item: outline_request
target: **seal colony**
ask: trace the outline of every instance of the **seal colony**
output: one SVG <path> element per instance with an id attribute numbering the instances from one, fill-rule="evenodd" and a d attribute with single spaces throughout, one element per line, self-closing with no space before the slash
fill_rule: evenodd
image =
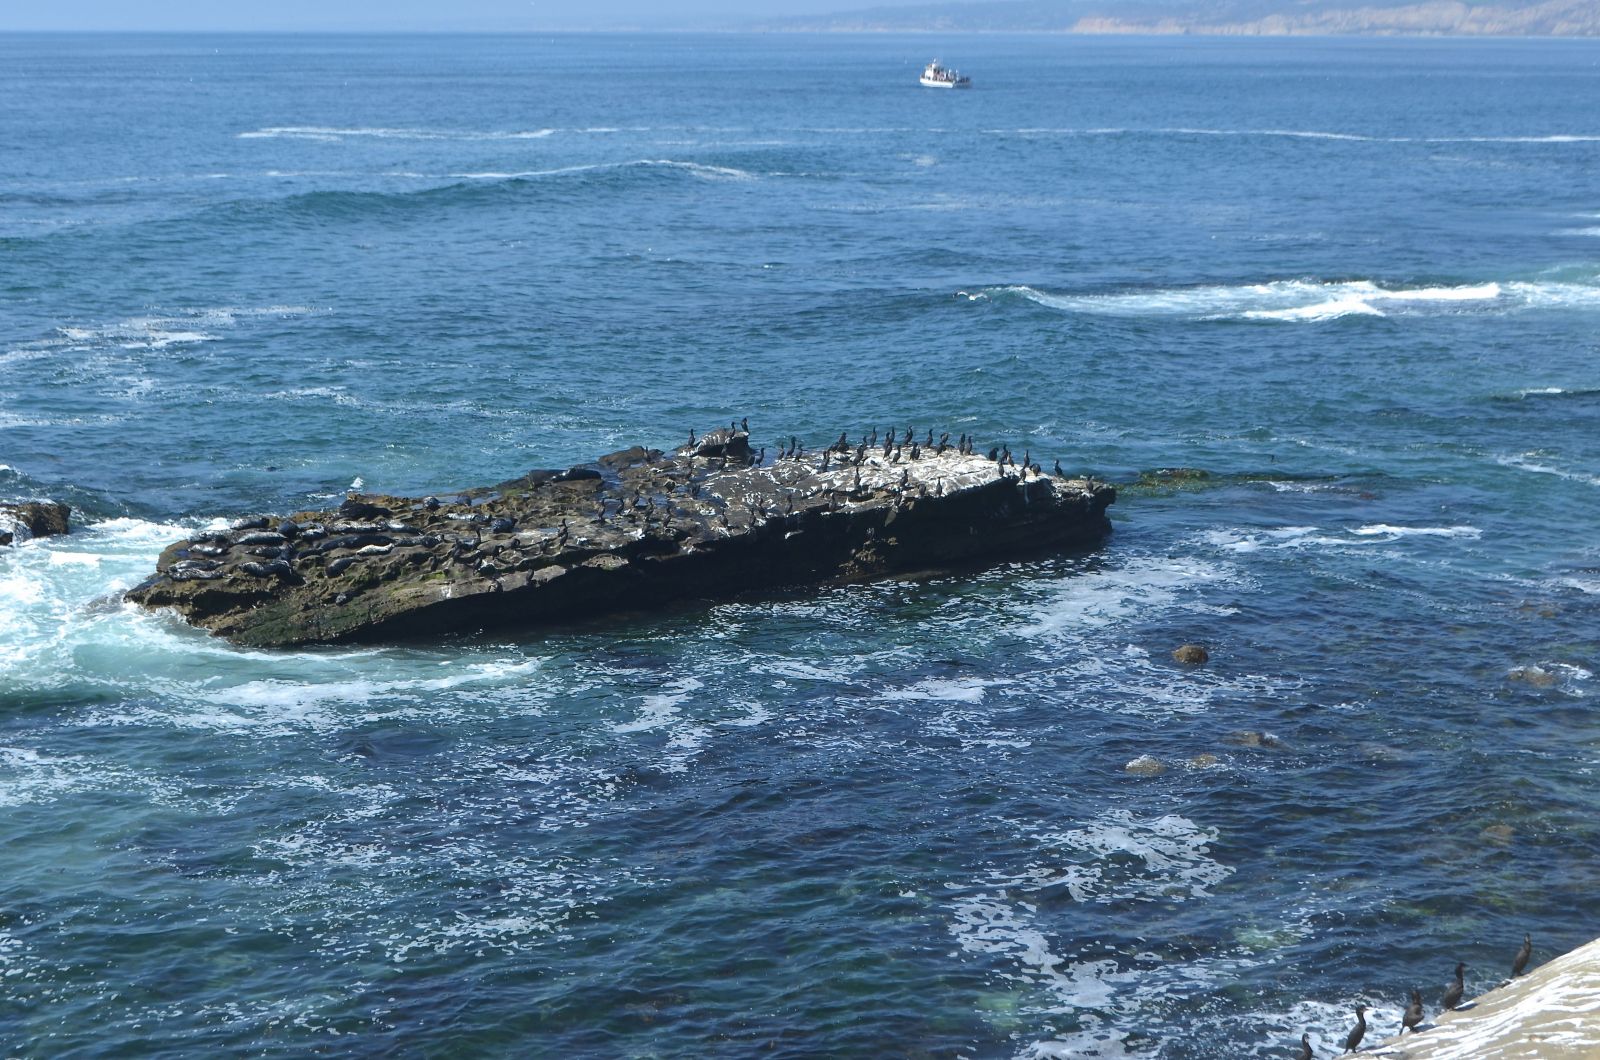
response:
<path id="1" fill-rule="evenodd" d="M 1105 512 L 1117 493 L 1104 482 L 1048 474 L 1006 452 L 980 456 L 969 439 L 922 443 L 911 429 L 853 443 L 846 437 L 813 454 L 792 437 L 771 462 L 751 448 L 748 426 L 736 422 L 668 452 L 636 446 L 563 471 L 540 470 L 492 487 L 421 499 L 350 494 L 338 510 L 298 512 L 285 519 L 253 518 L 173 544 L 159 557 L 157 573 L 127 593 L 128 599 L 148 608 L 176 608 L 188 621 L 241 645 L 263 647 L 399 639 L 568 620 L 665 603 L 997 561 L 1030 551 L 1096 544 L 1111 531 Z"/>

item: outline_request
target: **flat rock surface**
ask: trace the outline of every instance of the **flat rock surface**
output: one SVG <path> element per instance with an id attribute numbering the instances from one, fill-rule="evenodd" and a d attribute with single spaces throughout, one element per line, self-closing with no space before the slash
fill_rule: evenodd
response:
<path id="1" fill-rule="evenodd" d="M 1393 1060 L 1593 1060 L 1600 1055 L 1600 940 L 1596 940 L 1538 967 L 1527 974 L 1475 998 L 1457 1011 L 1438 1014 L 1423 1031 L 1393 1039 L 1364 1052 L 1370 1056 Z"/>
<path id="2" fill-rule="evenodd" d="M 720 430 L 671 452 L 635 447 L 565 471 L 536 471 L 496 486 L 433 499 L 350 495 L 339 509 L 243 520 L 229 529 L 178 542 L 162 553 L 155 575 L 127 594 L 148 608 L 174 607 L 190 622 L 242 644 L 260 646 L 395 639 L 573 619 L 601 612 L 640 609 L 671 601 L 1000 560 L 1032 549 L 1093 544 L 1110 532 L 1105 512 L 1116 491 L 1105 483 L 1053 475 L 951 444 L 840 442 L 826 451 L 807 453 L 797 446 L 771 460 L 753 451 L 743 430 Z"/>

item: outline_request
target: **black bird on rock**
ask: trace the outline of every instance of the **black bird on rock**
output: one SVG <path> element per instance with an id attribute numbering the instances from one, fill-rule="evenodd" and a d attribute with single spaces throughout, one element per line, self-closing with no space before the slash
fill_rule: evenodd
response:
<path id="1" fill-rule="evenodd" d="M 1523 942 L 1515 955 L 1512 967 L 1512 978 L 1519 976 L 1524 972 L 1531 957 L 1531 935 L 1525 934 Z"/>
<path id="2" fill-rule="evenodd" d="M 1447 1011 L 1454 1010 L 1461 1002 L 1464 992 L 1464 972 L 1466 967 L 1464 962 L 1458 962 L 1455 971 L 1455 978 L 1448 986 L 1441 1000 L 1442 1008 Z"/>
<path id="3" fill-rule="evenodd" d="M 1309 1041 L 1309 1033 L 1303 1033 L 1300 1042 L 1300 1047 L 1295 1060 L 1313 1060 L 1314 1054 Z"/>
<path id="4" fill-rule="evenodd" d="M 741 418 L 740 427 L 743 432 L 747 434 L 749 433 L 749 426 L 747 417 Z"/>
<path id="5" fill-rule="evenodd" d="M 999 447 L 993 447 L 989 452 L 987 458 L 988 460 L 998 462 L 999 460 Z"/>
<path id="6" fill-rule="evenodd" d="M 1402 1035 L 1407 1029 L 1416 1032 L 1424 1017 L 1423 1004 L 1419 988 L 1413 988 L 1410 992 L 1410 1002 L 1407 1007 L 1402 1018 Z"/>
<path id="7" fill-rule="evenodd" d="M 1355 1009 L 1357 1017 L 1357 1025 L 1351 1030 L 1346 1039 L 1344 1051 L 1348 1053 L 1356 1050 L 1363 1038 L 1366 1030 L 1365 1012 L 1367 1007 L 1363 1004 L 1358 1004 Z"/>

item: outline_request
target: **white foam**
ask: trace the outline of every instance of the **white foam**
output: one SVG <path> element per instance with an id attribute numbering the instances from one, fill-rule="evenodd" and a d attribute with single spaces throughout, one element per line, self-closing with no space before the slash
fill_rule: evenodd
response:
<path id="1" fill-rule="evenodd" d="M 1255 284 L 1211 285 L 1098 294 L 1058 295 L 1023 285 L 985 289 L 976 293 L 958 292 L 970 301 L 987 300 L 997 294 L 1016 295 L 1047 307 L 1073 313 L 1133 317 L 1184 317 L 1203 320 L 1246 320 L 1299 322 L 1320 322 L 1352 316 L 1390 317 L 1446 312 L 1503 312 L 1549 308 L 1600 309 L 1600 285 L 1568 282 L 1496 282 L 1416 287 L 1386 287 L 1369 280 L 1336 281 L 1278 280 Z"/>
<path id="2" fill-rule="evenodd" d="M 1536 451 L 1522 454 L 1496 456 L 1496 462 L 1502 466 L 1537 474 L 1549 475 L 1594 486 L 1600 486 L 1600 475 L 1592 475 L 1587 473 L 1567 470 L 1547 462 L 1546 458 Z"/>
<path id="3" fill-rule="evenodd" d="M 906 688 L 887 691 L 880 698 L 887 701 L 927 701 L 964 703 L 976 705 L 982 703 L 986 694 L 986 689 L 998 683 L 974 678 L 960 679 L 928 679 Z"/>
<path id="4" fill-rule="evenodd" d="M 348 138 L 364 138 L 410 140 L 450 140 L 481 141 L 541 139 L 552 135 L 557 130 L 550 128 L 522 131 L 440 129 L 435 128 L 291 126 L 274 126 L 238 133 L 238 139 L 299 139 L 323 142 L 335 142 Z"/>
<path id="5" fill-rule="evenodd" d="M 636 168 L 662 168 L 680 170 L 703 179 L 714 180 L 756 180 L 756 175 L 742 169 L 669 159 L 639 159 L 625 162 L 586 164 L 547 169 L 516 171 L 471 171 L 450 173 L 449 177 L 457 179 L 496 181 L 518 179 L 528 179 Z"/>
<path id="6" fill-rule="evenodd" d="M 1076 574 L 1062 580 L 1060 594 L 1034 616 L 1034 621 L 1018 630 L 1019 636 L 1043 637 L 1120 624 L 1132 617 L 1185 605 L 1184 596 L 1198 588 L 1227 582 L 1233 572 L 1186 557 L 1131 557 L 1125 566 Z"/>
<path id="7" fill-rule="evenodd" d="M 1274 310 L 1250 310 L 1241 314 L 1244 319 L 1297 321 L 1316 321 L 1329 320 L 1351 315 L 1386 316 L 1383 312 L 1358 296 L 1346 296 L 1311 305 Z"/>
<path id="8" fill-rule="evenodd" d="M 1413 536 L 1455 538 L 1480 538 L 1482 533 L 1478 528 L 1465 525 L 1442 527 L 1405 527 L 1386 524 L 1371 524 L 1352 529 L 1349 533 L 1364 537 L 1384 536 L 1393 539 Z"/>

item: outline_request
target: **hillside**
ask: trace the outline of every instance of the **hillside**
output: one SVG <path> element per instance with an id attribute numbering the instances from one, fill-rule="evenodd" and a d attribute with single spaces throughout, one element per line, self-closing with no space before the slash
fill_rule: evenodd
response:
<path id="1" fill-rule="evenodd" d="M 1351 3 L 1338 0 L 1198 0 L 1000 0 L 992 3 L 957 3 L 869 9 L 763 23 L 760 29 L 796 31 L 858 31 L 1049 32 L 1099 34 L 1330 35 L 1340 34 L 1600 37 L 1600 3 L 1595 0 L 1503 0 L 1497 3 L 1470 3 L 1459 0 Z"/>

